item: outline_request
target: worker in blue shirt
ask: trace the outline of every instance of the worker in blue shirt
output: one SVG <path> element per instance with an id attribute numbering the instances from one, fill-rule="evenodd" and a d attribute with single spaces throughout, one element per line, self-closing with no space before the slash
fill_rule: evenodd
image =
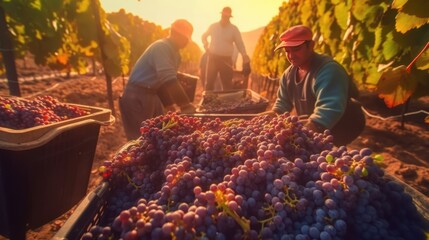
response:
<path id="1" fill-rule="evenodd" d="M 181 113 L 191 113 L 195 112 L 195 107 L 190 101 L 183 88 L 180 84 L 177 77 L 177 71 L 180 64 L 180 55 L 179 50 L 185 47 L 191 39 L 193 27 L 187 20 L 180 19 L 172 23 L 169 36 L 166 38 L 158 40 L 150 45 L 141 56 L 134 66 L 123 94 L 120 99 L 119 103 L 124 129 L 128 140 L 137 139 L 140 135 L 140 129 L 142 121 L 164 114 L 169 109 L 174 109 L 174 105 L 179 106 Z"/>
<path id="2" fill-rule="evenodd" d="M 322 132 L 327 129 L 331 130 L 334 140 L 334 145 L 346 145 L 355 139 L 362 131 L 365 125 L 365 117 L 358 101 L 355 99 L 358 94 L 358 90 L 343 67 L 329 56 L 316 53 L 314 49 L 315 42 L 312 39 L 313 34 L 310 28 L 302 25 L 298 25 L 290 28 L 281 34 L 280 39 L 281 41 L 275 50 L 283 49 L 288 60 L 292 64 L 284 72 L 281 77 L 276 100 L 271 111 L 266 113 L 273 114 L 280 114 L 294 110 L 303 122 L 305 127 L 317 132 Z"/>

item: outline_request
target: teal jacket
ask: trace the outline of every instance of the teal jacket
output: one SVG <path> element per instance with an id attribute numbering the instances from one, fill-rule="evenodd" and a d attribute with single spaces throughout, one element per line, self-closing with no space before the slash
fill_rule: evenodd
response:
<path id="1" fill-rule="evenodd" d="M 278 113 L 290 112 L 295 108 L 297 115 L 301 116 L 305 115 L 310 119 L 328 129 L 331 129 L 340 119 L 344 113 L 347 105 L 350 80 L 346 71 L 341 65 L 330 57 L 325 55 L 314 53 L 312 60 L 310 71 L 302 81 L 298 83 L 296 79 L 298 68 L 291 65 L 282 75 L 276 101 L 273 106 L 273 110 Z"/>

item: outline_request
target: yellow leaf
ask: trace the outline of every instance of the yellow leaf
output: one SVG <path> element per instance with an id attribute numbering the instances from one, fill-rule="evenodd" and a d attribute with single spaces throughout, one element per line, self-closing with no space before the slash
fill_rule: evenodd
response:
<path id="1" fill-rule="evenodd" d="M 68 54 L 65 53 L 57 55 L 57 61 L 63 65 L 67 65 L 69 60 L 69 58 Z"/>
<path id="2" fill-rule="evenodd" d="M 424 25 L 429 23 L 429 18 L 422 18 L 412 15 L 406 14 L 408 13 L 399 12 L 396 17 L 396 21 L 395 28 L 398 32 L 403 33 L 405 33 L 415 28 L 419 28 Z"/>
<path id="3" fill-rule="evenodd" d="M 406 70 L 406 66 L 402 65 L 394 68 L 389 67 L 384 70 L 377 84 L 377 91 L 380 98 L 384 99 L 385 104 L 390 108 L 403 104 L 412 95 L 415 90 L 417 83 L 410 78 L 409 74 Z"/>

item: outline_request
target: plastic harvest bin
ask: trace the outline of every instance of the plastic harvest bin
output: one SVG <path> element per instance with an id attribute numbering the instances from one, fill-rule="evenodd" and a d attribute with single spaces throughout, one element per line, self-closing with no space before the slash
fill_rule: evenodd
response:
<path id="1" fill-rule="evenodd" d="M 80 117 L 52 124 L 20 130 L 16 130 L 5 128 L 0 128 L 0 234 L 11 239 L 25 239 L 26 230 L 37 228 L 62 215 L 78 203 L 86 194 L 91 170 L 99 133 L 100 126 L 113 123 L 114 119 L 111 115 L 111 110 L 81 105 L 70 104 L 88 110 L 91 114 Z"/>
<path id="2" fill-rule="evenodd" d="M 183 89 L 187 96 L 191 103 L 192 102 L 193 102 L 195 98 L 195 94 L 197 83 L 199 78 L 196 76 L 184 73 L 183 73 L 178 72 L 177 76 L 179 83 L 183 88 Z M 172 106 L 174 103 L 173 99 L 166 92 L 162 91 L 158 91 L 158 95 L 164 106 L 167 107 Z"/>
<path id="3" fill-rule="evenodd" d="M 106 226 L 106 219 L 103 217 L 108 203 L 107 202 L 110 193 L 109 182 L 103 182 L 95 188 L 95 189 L 88 193 L 73 213 L 53 238 L 53 240 L 75 240 L 80 239 L 82 235 L 90 230 L 92 226 L 97 225 Z M 418 211 L 426 223 L 429 224 L 429 198 L 404 182 L 392 175 L 386 173 L 385 177 L 394 181 L 403 186 L 405 191 L 413 198 L 413 201 Z M 181 114 L 185 116 L 205 118 L 209 119 L 218 118 L 222 120 L 239 119 L 250 119 L 258 115 L 256 114 L 211 114 L 196 113 L 192 114 Z"/>
<path id="4" fill-rule="evenodd" d="M 92 226 L 98 224 L 104 227 L 105 222 L 103 218 L 104 211 L 107 206 L 107 199 L 109 195 L 110 188 L 108 182 L 104 182 L 89 193 L 79 205 L 75 211 L 56 234 L 53 238 L 53 240 L 76 240 L 80 239 L 82 235 L 90 230 Z M 415 205 L 418 211 L 427 223 L 429 224 L 429 199 L 424 195 L 405 183 L 393 176 L 388 175 L 385 177 L 390 178 L 404 186 L 405 191 L 412 196 Z"/>
<path id="5" fill-rule="evenodd" d="M 197 113 L 213 114 L 217 114 L 221 113 L 226 114 L 252 114 L 264 112 L 268 106 L 269 102 L 267 99 L 261 96 L 257 93 L 250 89 L 235 89 L 237 90 L 219 91 L 203 91 L 203 97 L 196 110 Z"/>
<path id="6" fill-rule="evenodd" d="M 190 101 L 192 102 L 194 101 L 196 88 L 199 78 L 200 77 L 185 73 L 178 73 L 178 78 L 179 82 L 182 86 Z"/>

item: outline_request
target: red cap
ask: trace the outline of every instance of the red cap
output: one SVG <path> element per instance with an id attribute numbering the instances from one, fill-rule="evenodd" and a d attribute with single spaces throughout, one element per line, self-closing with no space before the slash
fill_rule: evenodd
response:
<path id="1" fill-rule="evenodd" d="M 193 32 L 193 26 L 187 20 L 183 19 L 179 19 L 174 22 L 173 22 L 171 26 L 171 30 L 173 30 L 178 33 L 184 36 L 190 40 Z"/>
<path id="2" fill-rule="evenodd" d="M 313 36 L 311 29 L 303 25 L 297 25 L 290 28 L 281 34 L 280 37 L 281 43 L 276 47 L 274 51 L 276 51 L 281 48 L 286 47 L 291 47 L 298 46 L 302 44 L 306 41 L 308 41 L 312 40 L 312 36 Z"/>

